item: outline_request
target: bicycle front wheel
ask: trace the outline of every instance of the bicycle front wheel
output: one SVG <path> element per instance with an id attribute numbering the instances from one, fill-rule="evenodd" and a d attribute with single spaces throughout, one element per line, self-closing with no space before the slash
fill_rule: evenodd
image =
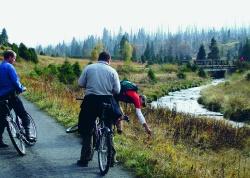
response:
<path id="1" fill-rule="evenodd" d="M 99 138 L 98 151 L 98 159 L 99 167 L 101 174 L 101 175 L 105 175 L 108 171 L 110 167 L 111 163 L 112 153 L 112 134 L 108 132 L 105 132 L 101 134 Z"/>
<path id="2" fill-rule="evenodd" d="M 11 141 L 13 144 L 18 153 L 18 154 L 22 156 L 26 154 L 26 151 L 25 144 L 22 138 L 23 136 L 20 132 L 20 131 L 16 123 L 12 120 L 10 120 L 9 122 L 8 120 L 7 130 L 10 137 Z"/>

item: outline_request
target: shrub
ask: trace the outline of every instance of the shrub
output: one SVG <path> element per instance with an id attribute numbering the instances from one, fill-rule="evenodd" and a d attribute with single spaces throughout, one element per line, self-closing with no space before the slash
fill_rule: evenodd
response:
<path id="1" fill-rule="evenodd" d="M 229 119 L 235 121 L 241 122 L 246 121 L 250 121 L 250 109 L 240 110 L 242 109 L 237 109 L 237 110 L 233 112 L 228 114 Z"/>
<path id="2" fill-rule="evenodd" d="M 194 73 L 195 72 L 198 70 L 198 66 L 196 64 L 192 64 L 194 65 L 191 65 L 191 69 Z"/>
<path id="3" fill-rule="evenodd" d="M 178 78 L 181 79 L 185 79 L 186 78 L 186 74 L 183 72 L 178 72 L 177 75 Z"/>
<path id="4" fill-rule="evenodd" d="M 157 81 L 156 76 L 153 70 L 150 68 L 148 72 L 148 78 L 152 81 L 156 81 L 156 79 Z"/>
<path id="5" fill-rule="evenodd" d="M 198 72 L 199 77 L 205 78 L 206 77 L 206 73 L 205 72 L 201 67 Z"/>
<path id="6" fill-rule="evenodd" d="M 66 60 L 62 66 L 60 67 L 59 68 L 59 81 L 65 84 L 72 84 L 76 78 L 76 76 L 73 69 L 72 65 Z"/>
<path id="7" fill-rule="evenodd" d="M 53 64 L 49 64 L 47 68 L 44 68 L 43 73 L 44 76 L 46 80 L 51 80 L 56 77 L 57 77 L 59 73 L 58 68 L 57 66 Z"/>
<path id="8" fill-rule="evenodd" d="M 35 73 L 39 76 L 43 74 L 41 73 L 43 73 L 41 68 L 40 68 L 36 65 L 34 68 Z"/>
<path id="9" fill-rule="evenodd" d="M 250 81 L 250 72 L 248 73 L 247 73 L 245 78 L 246 78 L 247 81 Z"/>
<path id="10" fill-rule="evenodd" d="M 80 66 L 78 62 L 76 62 L 72 65 L 74 73 L 78 78 L 80 76 L 81 72 Z"/>

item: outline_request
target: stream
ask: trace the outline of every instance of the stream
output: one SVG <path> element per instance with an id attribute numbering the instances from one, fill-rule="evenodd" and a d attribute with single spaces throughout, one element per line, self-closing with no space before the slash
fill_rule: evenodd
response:
<path id="1" fill-rule="evenodd" d="M 219 112 L 215 112 L 207 110 L 203 105 L 199 104 L 197 100 L 201 96 L 200 93 L 202 89 L 212 85 L 216 85 L 225 81 L 224 77 L 223 79 L 215 79 L 209 84 L 182 90 L 179 91 L 171 92 L 166 96 L 160 98 L 156 101 L 151 102 L 151 106 L 155 108 L 160 107 L 168 108 L 171 110 L 175 110 L 178 112 L 186 113 L 191 114 L 197 116 L 203 116 L 212 118 L 217 119 L 224 119 L 223 114 Z M 240 123 L 232 121 L 227 121 L 233 124 L 238 126 L 242 126 L 242 123 Z"/>

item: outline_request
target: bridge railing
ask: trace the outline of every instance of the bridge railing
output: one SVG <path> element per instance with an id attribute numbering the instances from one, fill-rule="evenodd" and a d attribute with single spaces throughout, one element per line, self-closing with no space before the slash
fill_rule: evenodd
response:
<path id="1" fill-rule="evenodd" d="M 194 64 L 198 65 L 199 67 L 206 68 L 230 68 L 235 67 L 235 63 L 234 61 L 224 60 L 194 60 Z"/>

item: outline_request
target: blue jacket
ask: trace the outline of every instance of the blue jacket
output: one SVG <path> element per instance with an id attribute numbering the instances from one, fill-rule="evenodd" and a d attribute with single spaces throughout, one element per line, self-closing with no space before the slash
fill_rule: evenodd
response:
<path id="1" fill-rule="evenodd" d="M 0 96 L 5 96 L 14 91 L 16 91 L 20 93 L 24 91 L 24 86 L 20 83 L 19 78 L 13 65 L 4 60 L 3 61 L 0 65 Z"/>

